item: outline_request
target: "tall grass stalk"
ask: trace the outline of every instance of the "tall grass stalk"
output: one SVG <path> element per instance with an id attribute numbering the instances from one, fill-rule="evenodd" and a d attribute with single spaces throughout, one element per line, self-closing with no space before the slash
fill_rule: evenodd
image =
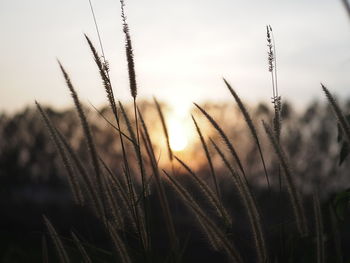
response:
<path id="1" fill-rule="evenodd" d="M 89 38 L 85 35 L 86 38 L 94 57 L 97 66 L 98 66 L 101 78 L 103 81 L 108 100 L 111 108 L 115 117 L 119 131 L 121 130 L 120 126 L 121 127 L 117 108 L 114 97 L 113 90 L 109 75 L 109 68 L 105 58 L 103 63 L 95 48 Z M 126 173 L 125 173 L 129 194 L 131 200 L 133 204 L 133 211 L 135 219 L 137 223 L 139 235 L 142 235 L 141 224 L 141 217 L 140 212 L 136 206 L 135 188 L 133 180 L 131 174 L 127 156 L 123 138 L 123 136 L 119 133 L 120 139 L 119 137 L 121 143 L 123 155 L 124 165 Z M 142 160 L 139 149 L 137 156 L 141 168 Z M 144 172 L 142 168 L 141 169 L 142 183 L 144 180 Z M 142 238 L 141 239 L 146 250 L 146 245 L 147 241 Z M 133 141 L 135 145 L 135 140 L 133 140 Z"/>
<path id="2" fill-rule="evenodd" d="M 332 205 L 329 205 L 329 214 L 331 223 L 332 231 L 332 235 L 331 235 L 335 250 L 335 254 L 336 262 L 338 263 L 342 263 L 344 262 L 343 258 L 342 247 L 341 235 L 340 234 L 338 220 L 333 208 Z"/>
<path id="3" fill-rule="evenodd" d="M 131 263 L 132 261 L 127 250 L 125 245 L 119 234 L 116 230 L 116 228 L 112 223 L 108 223 L 108 232 L 110 236 L 118 255 L 121 263 Z"/>
<path id="4" fill-rule="evenodd" d="M 210 155 L 209 150 L 206 143 L 199 126 L 193 115 L 191 115 L 193 121 L 196 128 L 196 130 L 200 139 L 202 147 L 204 151 L 209 165 L 210 171 L 215 188 L 216 193 L 218 198 L 220 202 L 222 202 L 219 188 L 216 175 L 213 164 L 212 159 Z"/>
<path id="5" fill-rule="evenodd" d="M 42 236 L 42 262 L 45 263 L 49 263 L 48 250 L 47 245 L 47 241 L 46 236 L 44 233 Z"/>
<path id="6" fill-rule="evenodd" d="M 179 250 L 179 245 L 171 212 L 165 192 L 161 176 L 160 177 L 158 165 L 155 155 L 151 139 L 149 135 L 148 129 L 140 111 L 138 109 L 138 114 L 140 118 L 141 126 L 142 128 L 141 133 L 145 146 L 151 165 L 155 180 L 156 184 L 156 188 L 159 199 L 163 213 L 169 237 L 172 252 L 176 254 Z"/>
<path id="7" fill-rule="evenodd" d="M 317 263 L 324 263 L 325 261 L 325 248 L 324 239 L 323 220 L 320 202 L 318 193 L 313 194 L 313 205 L 315 220 L 316 243 L 316 247 Z"/>
<path id="8" fill-rule="evenodd" d="M 144 211 L 146 216 L 146 220 L 148 220 L 148 207 L 145 195 L 145 178 L 144 171 L 142 168 L 142 159 L 140 139 L 139 128 L 136 99 L 137 97 L 137 85 L 135 67 L 134 56 L 132 44 L 129 27 L 125 13 L 125 4 L 124 0 L 120 0 L 121 8 L 121 15 L 124 35 L 125 37 L 125 49 L 127 62 L 129 81 L 130 90 L 133 101 L 134 114 L 135 122 L 135 126 L 137 138 L 138 151 L 137 158 L 138 156 L 141 172 L 142 194 L 142 202 L 144 205 Z M 146 226 L 148 227 L 148 222 L 146 222 Z"/>
<path id="9" fill-rule="evenodd" d="M 281 147 L 275 134 L 267 124 L 263 120 L 263 125 L 270 141 L 277 156 L 280 162 L 283 172 L 282 174 L 284 175 L 289 195 L 292 204 L 293 210 L 296 220 L 298 230 L 301 236 L 305 236 L 308 234 L 308 230 L 306 218 L 304 208 L 301 199 L 294 183 L 292 172 L 284 152 Z"/>
<path id="10" fill-rule="evenodd" d="M 71 96 L 74 102 L 81 124 L 84 133 L 84 137 L 86 141 L 92 164 L 95 174 L 95 178 L 97 181 L 97 187 L 98 191 L 101 195 L 103 194 L 102 183 L 102 177 L 96 149 L 88 122 L 82 107 L 78 96 L 71 81 L 69 76 L 60 62 L 59 60 L 58 62 L 61 70 L 67 85 L 71 93 Z M 102 198 L 103 211 L 102 218 L 105 218 L 106 210 L 105 212 L 104 201 Z"/>

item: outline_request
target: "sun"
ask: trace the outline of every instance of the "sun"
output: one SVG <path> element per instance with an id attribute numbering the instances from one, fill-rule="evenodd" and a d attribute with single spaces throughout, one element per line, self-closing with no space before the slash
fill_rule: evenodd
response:
<path id="1" fill-rule="evenodd" d="M 188 139 L 186 135 L 185 129 L 181 122 L 178 120 L 174 119 L 170 119 L 169 122 L 169 136 L 170 148 L 174 151 L 182 151 L 187 147 L 188 143 Z"/>

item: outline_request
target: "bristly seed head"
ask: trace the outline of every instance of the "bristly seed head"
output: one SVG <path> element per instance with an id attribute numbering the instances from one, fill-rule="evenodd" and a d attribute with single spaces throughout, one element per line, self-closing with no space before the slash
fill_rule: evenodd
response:
<path id="1" fill-rule="evenodd" d="M 137 93 L 137 87 L 135 69 L 134 57 L 131 39 L 129 31 L 129 27 L 126 20 L 125 11 L 124 9 L 125 5 L 124 0 L 120 0 L 121 6 L 121 14 L 123 25 L 123 31 L 125 35 L 125 43 L 127 62 L 128 63 L 129 81 L 131 94 L 134 99 L 136 99 Z"/>
<path id="2" fill-rule="evenodd" d="M 268 25 L 266 26 L 267 32 L 267 37 L 268 55 L 268 68 L 271 73 L 274 67 L 274 59 L 273 44 L 271 35 L 272 29 L 270 25 Z"/>

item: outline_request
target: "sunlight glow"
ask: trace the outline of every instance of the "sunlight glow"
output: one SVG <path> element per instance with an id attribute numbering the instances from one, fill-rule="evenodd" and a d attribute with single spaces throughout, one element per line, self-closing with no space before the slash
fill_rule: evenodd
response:
<path id="1" fill-rule="evenodd" d="M 188 140 L 187 135 L 184 128 L 182 124 L 179 120 L 173 118 L 169 120 L 169 134 L 170 146 L 173 151 L 181 151 L 185 149 L 188 144 Z"/>

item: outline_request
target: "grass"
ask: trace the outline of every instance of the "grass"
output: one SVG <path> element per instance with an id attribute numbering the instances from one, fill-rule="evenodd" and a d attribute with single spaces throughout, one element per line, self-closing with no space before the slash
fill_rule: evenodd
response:
<path id="1" fill-rule="evenodd" d="M 269 177 L 279 177 L 281 191 L 281 182 L 286 183 L 289 201 L 282 206 L 290 206 L 294 216 L 291 220 L 291 231 L 281 231 L 282 240 L 286 240 L 296 249 L 280 253 L 279 246 L 272 246 L 269 242 L 271 238 L 271 226 L 266 226 L 264 218 L 246 169 L 234 144 L 222 127 L 207 110 L 195 103 L 198 113 L 207 120 L 224 143 L 224 147 L 220 146 L 219 141 L 209 138 L 211 144 L 223 162 L 234 185 L 232 191 L 236 192 L 248 220 L 248 231 L 244 232 L 251 244 L 243 249 L 239 244 L 236 229 L 241 227 L 235 223 L 235 218 L 243 215 L 231 213 L 230 203 L 222 194 L 220 182 L 221 178 L 217 177 L 205 133 L 192 115 L 193 121 L 207 161 L 211 177 L 210 183 L 206 181 L 204 176 L 198 174 L 172 152 L 165 118 L 158 100 L 154 100 L 163 130 L 172 171 L 162 170 L 158 162 L 151 138 L 150 133 L 142 112 L 137 106 L 137 86 L 135 65 L 131 37 L 124 9 L 125 3 L 121 0 L 121 9 L 122 25 L 125 38 L 126 61 L 128 66 L 130 92 L 133 103 L 134 116 L 131 118 L 120 102 L 116 103 L 109 74 L 109 66 L 105 57 L 96 19 L 93 14 L 103 56 L 101 57 L 89 37 L 85 36 L 98 69 L 116 124 L 101 115 L 116 130 L 122 149 L 121 173 L 115 174 L 100 157 L 87 117 L 69 76 L 62 64 L 58 62 L 78 115 L 90 157 L 90 164 L 83 163 L 72 147 L 53 124 L 44 109 L 37 102 L 37 107 L 46 125 L 64 165 L 67 171 L 67 177 L 74 199 L 78 205 L 91 209 L 110 239 L 116 261 L 125 263 L 136 262 L 186 262 L 186 253 L 190 246 L 183 237 L 176 220 L 174 202 L 169 199 L 169 188 L 174 191 L 188 211 L 187 216 L 194 216 L 194 228 L 199 227 L 211 249 L 228 262 L 326 262 L 327 257 L 331 258 L 324 241 L 326 237 L 323 217 L 325 213 L 318 194 L 313 197 L 314 216 L 310 216 L 305 210 L 305 203 L 295 183 L 291 165 L 283 148 L 283 138 L 281 138 L 281 98 L 278 93 L 277 83 L 276 52 L 271 26 L 267 26 L 268 63 L 272 81 L 274 118 L 263 123 L 265 134 L 259 134 L 261 128 L 254 123 L 246 107 L 237 93 L 228 82 L 224 81 L 240 110 L 259 154 L 263 170 L 260 177 L 265 178 L 269 191 L 273 191 Z M 49 220 L 43 217 L 60 262 L 72 262 L 64 241 L 59 235 Z M 322 85 L 323 90 L 348 141 L 350 142 L 350 126 L 337 103 L 326 87 Z M 276 174 L 268 171 L 263 146 L 260 139 L 262 135 L 266 136 L 270 142 L 280 167 Z M 80 260 L 84 262 L 93 262 L 86 245 L 80 240 L 76 234 L 72 233 L 71 241 L 80 253 Z M 188 174 L 198 191 L 188 185 L 184 177 L 178 176 L 174 168 L 175 159 Z M 155 241 L 155 236 L 164 231 L 168 234 L 162 241 L 164 251 L 159 255 L 160 246 Z M 133 160 L 127 146 L 132 145 L 139 170 L 130 169 Z M 43 261 L 48 262 L 48 247 L 43 237 Z M 337 244 L 338 262 L 342 261 L 341 248 Z M 331 208 L 330 215 L 335 226 L 337 219 Z M 164 223 L 165 227 L 154 225 L 153 220 Z M 159 207 L 161 212 L 155 212 L 154 207 L 155 202 Z M 311 242 L 311 250 L 308 246 L 303 247 L 304 242 Z M 156 200 L 151 201 L 154 192 L 157 196 Z M 270 200 L 278 205 L 279 200 Z M 228 149 L 229 157 L 225 156 Z M 331 234 L 337 231 L 331 229 Z M 268 153 L 271 159 L 272 153 Z"/>

